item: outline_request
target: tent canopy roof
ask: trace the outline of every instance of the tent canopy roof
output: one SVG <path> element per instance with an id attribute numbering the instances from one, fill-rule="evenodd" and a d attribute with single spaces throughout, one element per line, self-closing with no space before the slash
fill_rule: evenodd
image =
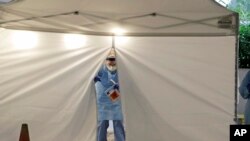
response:
<path id="1" fill-rule="evenodd" d="M 144 36 L 190 35 L 235 35 L 237 30 L 237 15 L 231 11 L 229 11 L 212 0 L 155 0 L 153 1 L 137 0 L 65 0 L 21 0 L 9 5 L 4 5 L 0 7 L 0 24 L 2 28 L 20 29 L 44 31 L 57 32 L 61 32 L 80 33 L 98 35 L 112 35 L 112 29 L 117 27 L 125 29 L 125 35 Z"/>

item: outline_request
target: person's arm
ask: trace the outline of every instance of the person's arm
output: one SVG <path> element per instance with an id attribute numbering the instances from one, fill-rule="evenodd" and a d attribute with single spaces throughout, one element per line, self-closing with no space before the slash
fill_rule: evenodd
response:
<path id="1" fill-rule="evenodd" d="M 103 70 L 102 67 L 94 78 L 96 92 L 97 94 L 97 99 L 99 95 L 100 97 L 100 93 L 101 95 L 103 93 L 105 88 L 104 87 L 101 81 L 101 80 L 103 76 Z"/>
<path id="2" fill-rule="evenodd" d="M 239 89 L 240 95 L 245 99 L 246 99 L 250 98 L 250 71 L 248 71 L 248 72 L 242 81 L 240 86 Z"/>
<path id="3" fill-rule="evenodd" d="M 102 67 L 94 78 L 94 81 L 95 83 L 99 81 L 100 82 L 101 82 L 101 78 L 103 73 L 103 70 Z"/>
<path id="4" fill-rule="evenodd" d="M 94 81 L 95 83 L 99 81 L 101 81 L 100 76 L 99 77 L 98 75 L 94 77 Z"/>

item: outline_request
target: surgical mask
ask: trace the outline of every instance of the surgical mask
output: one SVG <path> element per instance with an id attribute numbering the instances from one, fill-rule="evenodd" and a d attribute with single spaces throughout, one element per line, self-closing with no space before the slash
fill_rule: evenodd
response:
<path id="1" fill-rule="evenodd" d="M 116 65 L 112 66 L 111 65 L 107 65 L 108 70 L 112 72 L 116 70 L 117 69 Z"/>

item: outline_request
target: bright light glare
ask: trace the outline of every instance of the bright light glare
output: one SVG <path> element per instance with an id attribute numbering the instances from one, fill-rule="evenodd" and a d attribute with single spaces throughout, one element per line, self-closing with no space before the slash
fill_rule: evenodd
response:
<path id="1" fill-rule="evenodd" d="M 29 31 L 16 31 L 12 34 L 11 39 L 13 44 L 16 48 L 23 49 L 30 49 L 35 47 L 36 45 L 37 47 L 38 39 L 37 34 L 33 32 Z"/>
<path id="2" fill-rule="evenodd" d="M 112 28 L 112 33 L 116 35 L 123 35 L 126 31 L 124 29 L 120 28 L 114 28 L 113 30 Z"/>
<path id="3" fill-rule="evenodd" d="M 82 47 L 86 45 L 86 36 L 78 34 L 68 34 L 64 35 L 64 42 L 66 47 L 70 49 L 74 49 Z"/>
<path id="4" fill-rule="evenodd" d="M 5 4 L 10 3 L 16 0 L 0 0 L 0 4 Z"/>
<path id="5" fill-rule="evenodd" d="M 232 0 L 214 0 L 217 2 L 222 5 L 222 6 L 227 7 L 228 5 L 231 1 Z"/>
<path id="6" fill-rule="evenodd" d="M 122 46 L 126 44 L 127 44 L 128 40 L 128 37 L 124 36 L 116 36 L 115 39 L 115 45 Z"/>

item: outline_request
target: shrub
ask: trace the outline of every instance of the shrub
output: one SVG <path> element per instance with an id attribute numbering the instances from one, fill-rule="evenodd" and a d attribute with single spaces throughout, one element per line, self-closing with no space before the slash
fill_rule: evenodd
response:
<path id="1" fill-rule="evenodd" d="M 240 35 L 239 40 L 239 67 L 242 68 L 250 68 L 250 25 L 240 25 L 239 32 Z"/>

